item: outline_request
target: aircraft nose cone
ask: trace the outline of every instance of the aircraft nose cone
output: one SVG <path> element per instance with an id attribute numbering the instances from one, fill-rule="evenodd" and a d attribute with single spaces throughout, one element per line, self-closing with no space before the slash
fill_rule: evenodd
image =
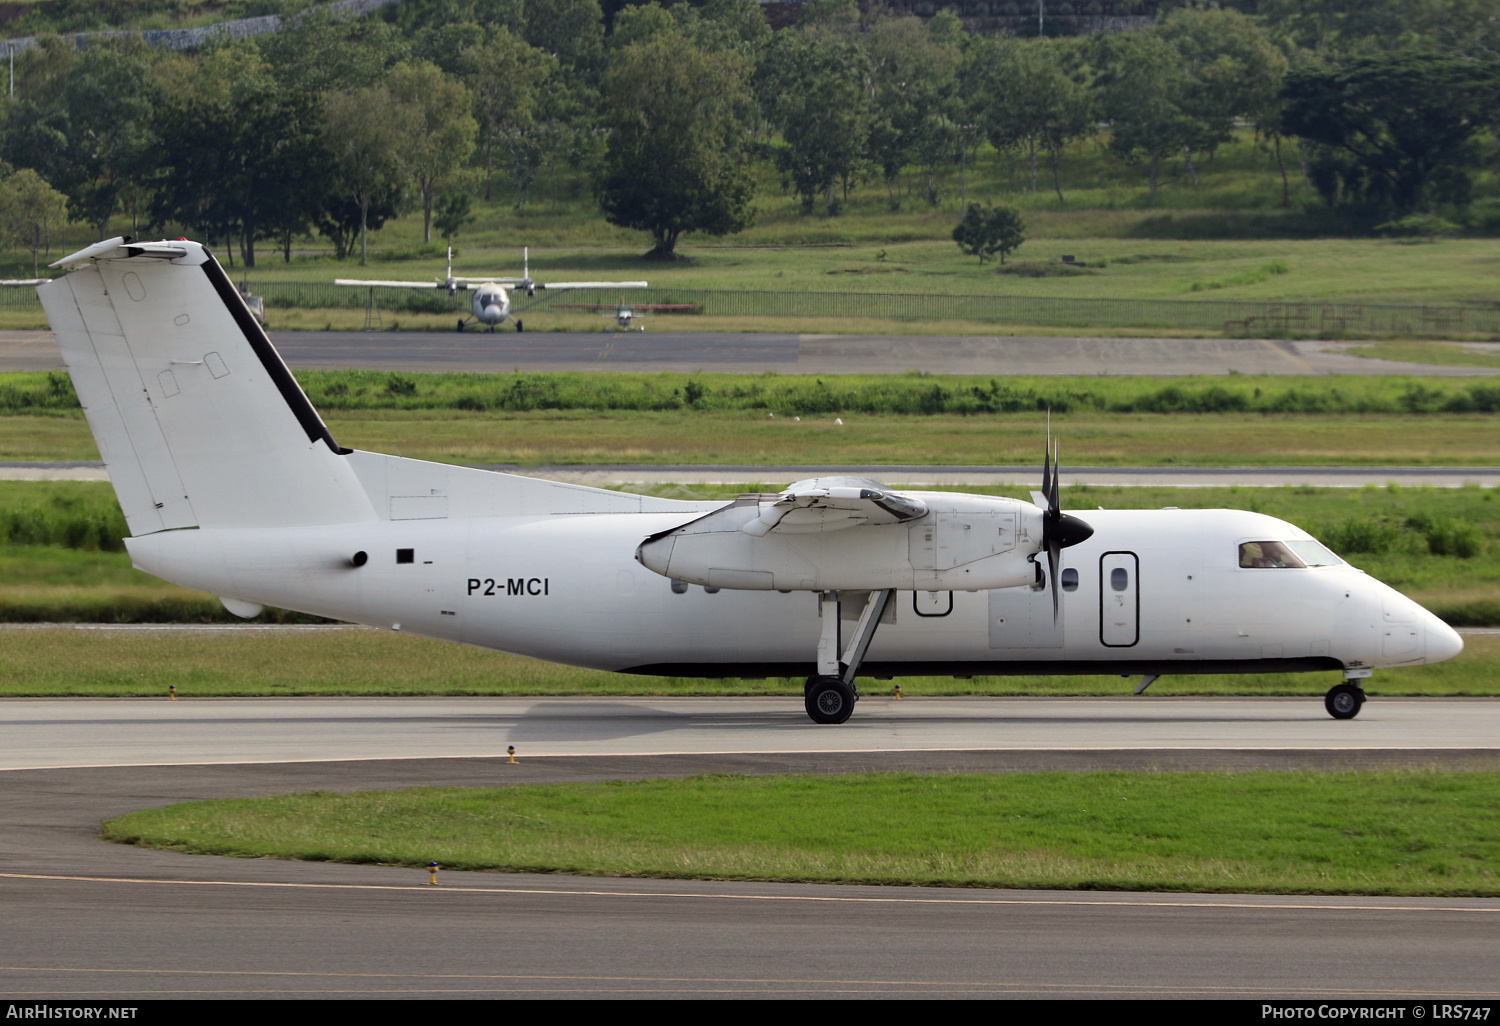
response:
<path id="1" fill-rule="evenodd" d="M 1463 639 L 1456 631 L 1432 614 L 1428 612 L 1425 649 L 1425 662 L 1432 663 L 1443 661 L 1454 657 L 1461 653 L 1464 647 Z"/>

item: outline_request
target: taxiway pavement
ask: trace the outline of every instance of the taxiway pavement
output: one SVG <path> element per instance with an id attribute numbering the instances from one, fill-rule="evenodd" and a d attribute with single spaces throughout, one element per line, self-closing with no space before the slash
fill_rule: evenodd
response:
<path id="1" fill-rule="evenodd" d="M 812 729 L 796 698 L 528 698 L 144 699 L 7 699 L 0 702 L 0 769 L 164 764 L 191 765 L 340 760 L 501 756 L 511 744 L 527 756 L 765 755 L 942 751 L 1284 751 L 1338 753 L 1500 751 L 1500 699 L 1372 699 L 1353 722 L 1328 718 L 1319 698 L 1201 699 L 1129 695 L 1133 682 L 1122 681 L 1119 698 L 892 698 L 889 687 L 870 681 L 852 719 L 837 730 Z"/>
<path id="2" fill-rule="evenodd" d="M 1020 891 L 615 879 L 442 871 L 436 888 L 414 869 L 203 857 L 106 844 L 96 837 L 100 821 L 126 811 L 195 799 L 304 791 L 625 779 L 701 772 L 992 771 L 1119 766 L 1104 752 L 1096 764 L 1073 752 L 889 752 L 873 753 L 524 757 L 519 761 L 462 758 L 49 769 L 0 772 L 0 879 L 0 993 L 11 999 L 125 1000 L 170 997 L 1228 997 L 1299 1001 L 1352 999 L 1473 1001 L 1494 997 L 1494 946 L 1500 935 L 1499 899 Z M 1224 757 L 1204 751 L 1136 753 L 1159 768 Z M 1407 764 L 1372 751 L 1323 754 L 1324 765 Z M 795 729 L 813 736 L 832 732 L 803 724 Z"/>
<path id="3" fill-rule="evenodd" d="M 1498 368 L 1444 366 L 1362 358 L 1348 351 L 1354 343 L 1244 339 L 869 335 L 837 335 L 672 331 L 620 333 L 360 332 L 272 331 L 273 343 L 292 369 L 363 369 L 413 371 L 528 372 L 598 370 L 627 372 L 694 371 L 819 374 L 925 372 L 972 375 L 1189 375 L 1268 374 L 1272 375 L 1387 374 L 1469 377 L 1499 374 Z M 52 370 L 64 367 L 50 331 L 0 331 L 0 370 Z M 1500 354 L 1500 344 L 1470 343 L 1476 350 Z"/>

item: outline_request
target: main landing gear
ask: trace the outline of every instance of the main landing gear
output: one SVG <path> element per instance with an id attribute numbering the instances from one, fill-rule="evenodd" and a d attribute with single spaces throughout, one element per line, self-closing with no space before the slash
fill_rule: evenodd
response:
<path id="1" fill-rule="evenodd" d="M 1330 715 L 1337 719 L 1351 719 L 1357 716 L 1367 697 L 1359 681 L 1372 675 L 1369 670 L 1348 670 L 1342 683 L 1331 688 L 1325 695 L 1325 708 Z"/>
<path id="2" fill-rule="evenodd" d="M 853 682 L 882 616 L 894 594 L 894 590 L 869 591 L 853 636 L 841 656 L 839 652 L 840 618 L 838 592 L 825 592 L 819 597 L 822 626 L 818 649 L 818 673 L 809 679 L 805 686 L 805 706 L 810 719 L 819 724 L 837 724 L 847 721 L 859 696 Z"/>

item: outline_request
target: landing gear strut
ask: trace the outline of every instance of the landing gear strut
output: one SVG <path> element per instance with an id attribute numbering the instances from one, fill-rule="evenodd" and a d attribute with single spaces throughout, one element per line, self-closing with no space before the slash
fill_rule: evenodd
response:
<path id="1" fill-rule="evenodd" d="M 853 636 L 840 659 L 839 650 L 840 617 L 838 593 L 825 591 L 820 598 L 822 628 L 818 648 L 818 674 L 808 679 L 805 688 L 805 704 L 809 717 L 818 724 L 834 724 L 846 722 L 859 696 L 853 682 L 894 590 L 869 591 Z"/>

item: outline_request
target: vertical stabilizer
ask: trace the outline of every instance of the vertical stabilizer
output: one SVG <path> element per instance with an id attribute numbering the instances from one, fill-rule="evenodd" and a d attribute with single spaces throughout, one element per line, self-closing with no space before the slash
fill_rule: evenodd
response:
<path id="1" fill-rule="evenodd" d="M 187 527 L 267 527 L 330 524 L 374 519 L 374 509 L 339 447 L 219 265 L 200 244 L 184 241 L 131 244 L 119 238 L 93 245 L 53 265 L 73 267 L 71 272 L 37 289 L 133 535 Z"/>

